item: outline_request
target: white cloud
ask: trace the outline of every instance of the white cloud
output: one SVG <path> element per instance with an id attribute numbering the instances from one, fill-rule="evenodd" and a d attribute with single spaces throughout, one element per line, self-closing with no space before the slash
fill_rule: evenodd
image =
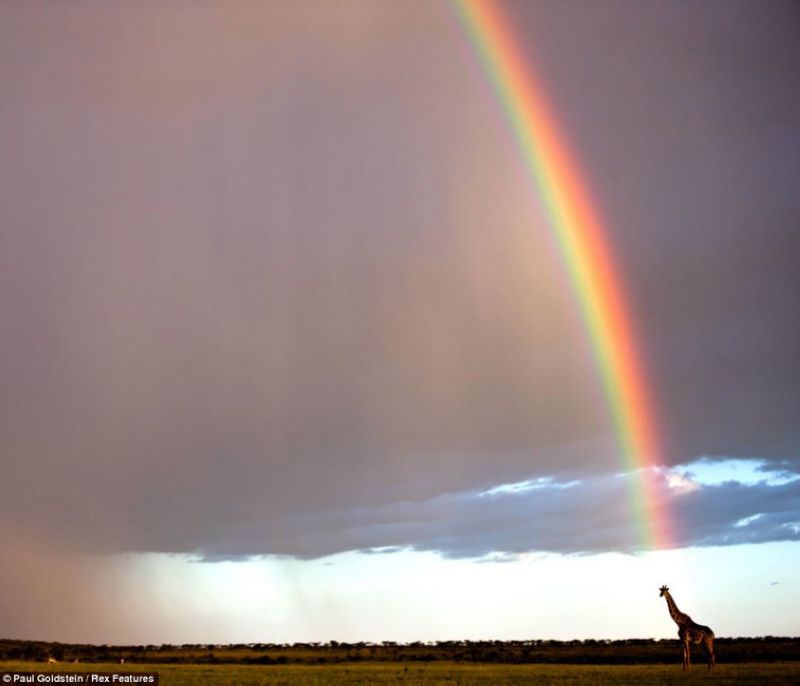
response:
<path id="1" fill-rule="evenodd" d="M 769 485 L 780 485 L 800 479 L 800 474 L 787 470 L 788 465 L 782 461 L 770 461 L 759 458 L 747 458 L 713 457 L 706 456 L 687 464 L 678 465 L 672 468 L 671 472 L 682 475 L 694 483 L 701 485 L 718 485 L 730 482 L 752 485 L 762 483 Z"/>
<path id="2" fill-rule="evenodd" d="M 558 481 L 549 476 L 512 483 L 500 484 L 478 494 L 481 496 L 490 496 L 502 494 L 507 494 L 522 493 L 533 490 L 550 488 L 563 489 L 571 488 L 579 485 L 580 481 L 574 480 L 564 482 Z"/>
<path id="3" fill-rule="evenodd" d="M 733 526 L 738 527 L 744 527 L 748 526 L 752 523 L 763 517 L 763 513 L 758 513 L 745 517 L 735 522 Z"/>
<path id="4" fill-rule="evenodd" d="M 698 490 L 702 487 L 699 483 L 691 478 L 691 477 L 674 470 L 667 470 L 665 475 L 667 486 L 674 492 L 682 494 L 689 493 Z"/>

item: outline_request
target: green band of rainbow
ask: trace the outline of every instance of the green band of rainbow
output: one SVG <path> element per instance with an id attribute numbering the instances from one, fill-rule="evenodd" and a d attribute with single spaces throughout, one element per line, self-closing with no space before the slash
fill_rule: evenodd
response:
<path id="1" fill-rule="evenodd" d="M 540 196 L 564 259 L 585 320 L 627 470 L 638 470 L 638 480 L 631 489 L 632 505 L 644 547 L 669 547 L 663 524 L 666 520 L 655 493 L 651 467 L 659 463 L 659 446 L 645 377 L 639 356 L 629 310 L 603 227 L 563 137 L 560 133 L 538 80 L 519 50 L 514 35 L 497 2 L 489 0 L 451 0 L 451 4 L 460 20 L 504 109 L 519 145 L 526 168 Z"/>

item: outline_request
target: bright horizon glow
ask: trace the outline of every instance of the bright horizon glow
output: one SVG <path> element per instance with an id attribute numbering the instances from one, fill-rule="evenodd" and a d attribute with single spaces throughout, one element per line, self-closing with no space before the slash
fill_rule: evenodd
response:
<path id="1" fill-rule="evenodd" d="M 446 560 L 433 553 L 406 551 L 381 554 L 343 553 L 310 561 L 270 558 L 240 562 L 195 562 L 188 556 L 149 553 L 122 555 L 125 572 L 122 588 L 108 609 L 124 617 L 114 631 L 80 638 L 96 643 L 270 643 L 319 642 L 475 640 L 673 638 L 675 630 L 657 590 L 662 583 L 669 585 L 680 608 L 697 620 L 710 624 L 719 636 L 796 635 L 800 630 L 796 619 L 778 610 L 792 604 L 797 589 L 787 570 L 800 568 L 800 546 L 788 542 L 726 547 L 643 552 L 632 556 L 616 553 L 580 556 L 530 553 L 499 560 Z M 75 636 L 37 636 L 49 640 L 76 640 Z M 727 574 L 718 576 L 720 566 Z"/>

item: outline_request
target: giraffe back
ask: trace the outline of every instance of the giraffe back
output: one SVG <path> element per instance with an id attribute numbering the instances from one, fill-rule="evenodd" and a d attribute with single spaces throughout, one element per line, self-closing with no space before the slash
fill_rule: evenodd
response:
<path id="1" fill-rule="evenodd" d="M 714 637 L 714 631 L 709 627 L 704 625 L 700 625 L 690 620 L 685 624 L 681 625 L 679 632 L 679 637 L 683 640 L 687 640 L 692 643 L 697 644 L 703 643 L 710 640 L 713 641 Z"/>

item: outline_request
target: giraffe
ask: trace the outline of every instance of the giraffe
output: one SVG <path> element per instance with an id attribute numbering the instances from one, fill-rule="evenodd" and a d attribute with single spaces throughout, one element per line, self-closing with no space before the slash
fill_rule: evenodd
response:
<path id="1" fill-rule="evenodd" d="M 691 644 L 702 644 L 706 652 L 708 660 L 708 669 L 712 671 L 715 667 L 714 638 L 714 632 L 707 626 L 697 624 L 686 614 L 680 611 L 671 596 L 668 587 L 665 585 L 660 588 L 660 597 L 665 597 L 671 617 L 679 627 L 678 633 L 683 649 L 683 668 L 685 672 L 690 667 Z"/>

